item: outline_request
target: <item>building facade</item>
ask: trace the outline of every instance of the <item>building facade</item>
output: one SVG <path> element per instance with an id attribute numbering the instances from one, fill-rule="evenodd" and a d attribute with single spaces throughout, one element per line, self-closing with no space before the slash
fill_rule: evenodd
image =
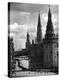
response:
<path id="1" fill-rule="evenodd" d="M 48 19 L 46 29 L 45 37 L 46 38 L 42 39 L 42 35 L 41 26 L 42 28 L 40 19 L 40 15 L 39 13 L 38 19 L 37 32 L 36 42 L 34 44 L 34 40 L 32 40 L 32 45 L 29 40 L 29 36 L 27 36 L 27 38 L 28 39 L 26 43 L 29 45 L 27 46 L 26 45 L 26 49 L 28 47 L 29 51 L 28 54 L 29 52 L 30 57 L 29 57 L 31 61 L 30 63 L 32 63 L 30 65 L 32 69 L 36 68 L 34 69 L 38 68 L 36 69 L 41 68 L 49 68 L 58 67 L 58 36 L 54 34 L 54 32 L 52 20 L 52 15 L 49 7 L 48 15 Z M 28 35 L 30 33 L 26 34 Z"/>

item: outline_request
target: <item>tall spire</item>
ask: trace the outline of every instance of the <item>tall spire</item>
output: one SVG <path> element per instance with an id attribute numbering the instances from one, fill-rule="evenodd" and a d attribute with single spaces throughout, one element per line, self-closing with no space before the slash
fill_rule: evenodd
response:
<path id="1" fill-rule="evenodd" d="M 50 9 L 50 5 L 49 7 L 48 18 L 48 19 L 46 31 L 46 33 L 45 37 L 47 38 L 52 36 L 53 35 L 54 35 L 53 25 L 52 22 L 52 18 Z"/>
<path id="2" fill-rule="evenodd" d="M 29 33 L 27 31 L 27 42 L 29 42 Z"/>
<path id="3" fill-rule="evenodd" d="M 29 49 L 30 47 L 30 38 L 28 37 L 30 37 L 28 32 L 27 31 L 27 35 L 26 44 L 26 48 Z"/>
<path id="4" fill-rule="evenodd" d="M 32 40 L 32 45 L 34 45 L 34 40 Z"/>
<path id="5" fill-rule="evenodd" d="M 37 30 L 37 42 L 38 44 L 41 43 L 42 36 L 41 27 L 40 15 L 39 13 L 38 17 L 38 21 Z"/>
<path id="6" fill-rule="evenodd" d="M 49 22 L 51 19 L 51 15 L 50 6 L 49 4 L 49 9 L 48 18 Z"/>

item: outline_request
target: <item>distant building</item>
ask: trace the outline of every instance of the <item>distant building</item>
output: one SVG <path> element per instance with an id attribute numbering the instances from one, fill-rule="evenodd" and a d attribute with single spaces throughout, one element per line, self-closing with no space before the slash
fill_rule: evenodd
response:
<path id="1" fill-rule="evenodd" d="M 31 45 L 30 41 L 30 37 L 28 32 L 27 33 L 26 45 L 26 49 L 29 49 Z"/>

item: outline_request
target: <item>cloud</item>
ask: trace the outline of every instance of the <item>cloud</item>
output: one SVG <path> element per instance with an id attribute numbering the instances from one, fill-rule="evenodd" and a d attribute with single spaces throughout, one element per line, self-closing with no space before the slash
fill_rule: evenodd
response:
<path id="1" fill-rule="evenodd" d="M 42 37 L 44 37 L 46 29 L 46 27 L 48 19 L 48 14 L 46 13 L 42 13 L 41 16 L 41 23 L 42 33 Z"/>
<path id="2" fill-rule="evenodd" d="M 10 6 L 10 10 L 16 11 L 20 11 L 24 12 L 22 11 L 27 12 L 36 12 L 40 10 L 41 11 L 45 11 L 46 12 L 49 7 L 48 4 L 37 4 L 25 3 L 11 3 Z M 52 11 L 52 12 L 57 13 L 58 11 L 58 5 L 50 5 L 50 7 Z"/>
<path id="3" fill-rule="evenodd" d="M 28 16 L 32 13 L 28 12 L 19 12 L 20 15 L 24 16 Z"/>
<path id="4" fill-rule="evenodd" d="M 9 29 L 13 29 L 13 30 L 18 28 L 18 24 L 16 23 L 12 24 L 11 23 L 9 27 L 11 28 Z"/>
<path id="5" fill-rule="evenodd" d="M 13 37 L 14 39 L 14 33 L 10 33 L 10 37 Z"/>
<path id="6" fill-rule="evenodd" d="M 46 23 L 48 19 L 48 14 L 47 13 L 43 13 L 42 15 L 41 13 L 41 20 L 43 24 L 45 22 Z"/>
<path id="7" fill-rule="evenodd" d="M 15 23 L 13 24 L 12 24 L 8 27 L 10 27 L 10 36 L 13 36 L 14 40 L 14 42 L 15 46 L 14 44 L 15 50 L 16 50 L 20 49 L 25 48 L 25 42 L 27 30 L 27 25 L 26 24 L 22 25 L 17 25 L 19 24 Z"/>
<path id="8" fill-rule="evenodd" d="M 55 14 L 52 14 L 52 20 L 53 24 L 57 24 L 58 22 L 58 16 L 55 12 Z"/>
<path id="9" fill-rule="evenodd" d="M 29 21 L 29 17 L 31 13 L 27 12 L 15 11 L 10 11 L 10 24 L 12 24 L 16 22 L 16 23 L 21 24 L 27 23 Z"/>
<path id="10" fill-rule="evenodd" d="M 28 32 L 36 32 L 36 25 L 32 24 L 29 24 L 28 27 Z"/>
<path id="11" fill-rule="evenodd" d="M 35 39 L 33 38 L 37 35 L 35 34 L 36 32 L 36 26 L 35 26 L 32 24 L 28 25 L 26 24 L 20 25 L 16 23 L 12 24 L 8 27 L 10 27 L 10 35 L 13 36 L 14 40 L 15 48 L 16 50 L 20 49 L 25 48 L 25 45 L 27 32 L 29 32 L 30 36 L 30 39 Z"/>
<path id="12" fill-rule="evenodd" d="M 15 50 L 22 50 L 20 49 L 25 48 L 25 44 L 26 40 L 24 39 L 15 37 L 14 42 L 15 46 L 14 44 Z"/>
<path id="13" fill-rule="evenodd" d="M 52 20 L 53 24 L 54 32 L 56 35 L 58 32 L 58 16 L 55 12 L 52 16 Z"/>
<path id="14" fill-rule="evenodd" d="M 22 25 L 20 25 L 16 23 L 12 24 L 10 24 L 9 28 L 10 26 L 10 32 L 15 33 L 21 33 L 25 31 L 27 31 L 27 25 L 26 24 Z"/>

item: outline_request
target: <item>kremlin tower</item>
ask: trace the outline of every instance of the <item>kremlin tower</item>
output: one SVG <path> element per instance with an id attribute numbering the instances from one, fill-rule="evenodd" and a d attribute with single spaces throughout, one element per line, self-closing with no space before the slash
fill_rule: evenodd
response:
<path id="1" fill-rule="evenodd" d="M 41 26 L 40 15 L 39 13 L 38 20 L 37 31 L 37 44 L 40 44 L 42 40 L 42 35 Z"/>

